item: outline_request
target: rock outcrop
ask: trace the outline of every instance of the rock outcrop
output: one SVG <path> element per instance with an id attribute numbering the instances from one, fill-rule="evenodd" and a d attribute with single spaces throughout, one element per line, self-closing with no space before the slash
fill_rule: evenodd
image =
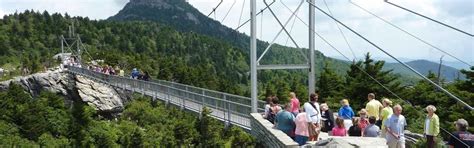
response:
<path id="1" fill-rule="evenodd" d="M 48 91 L 67 97 L 66 103 L 68 104 L 74 101 L 82 101 L 93 107 L 100 113 L 114 114 L 119 113 L 124 110 L 124 104 L 130 99 L 131 93 L 123 90 L 112 87 L 102 83 L 97 82 L 82 76 L 69 74 L 69 73 L 57 70 L 55 71 L 50 71 L 43 73 L 38 73 L 21 77 L 17 77 L 8 81 L 0 82 L 0 91 L 3 91 L 7 89 L 11 83 L 15 83 L 21 85 L 33 98 L 39 95 L 41 91 Z"/>

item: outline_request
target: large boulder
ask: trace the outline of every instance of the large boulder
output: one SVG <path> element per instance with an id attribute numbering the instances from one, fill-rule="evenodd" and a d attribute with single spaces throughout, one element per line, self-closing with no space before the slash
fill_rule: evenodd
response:
<path id="1" fill-rule="evenodd" d="M 39 95 L 41 91 L 48 91 L 67 97 L 66 103 L 70 103 L 73 101 L 82 101 L 93 107 L 95 109 L 100 113 L 113 113 L 111 114 L 119 113 L 124 110 L 124 105 L 130 98 L 130 92 L 115 88 L 106 84 L 100 83 L 79 75 L 75 75 L 60 71 L 61 70 L 55 70 L 42 73 L 38 73 L 26 76 L 17 77 L 7 81 L 0 82 L 0 91 L 3 91 L 7 89 L 12 82 L 20 85 L 34 98 Z"/>
<path id="2" fill-rule="evenodd" d="M 76 87 L 79 95 L 82 100 L 99 111 L 114 112 L 121 112 L 124 108 L 124 101 L 126 101 L 126 98 L 122 99 L 120 94 L 113 88 L 105 84 L 96 82 L 85 77 L 78 75 L 76 77 Z"/>

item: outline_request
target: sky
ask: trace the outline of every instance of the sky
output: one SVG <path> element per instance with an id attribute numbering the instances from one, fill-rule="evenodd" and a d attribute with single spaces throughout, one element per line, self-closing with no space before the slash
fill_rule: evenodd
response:
<path id="1" fill-rule="evenodd" d="M 438 61 L 443 54 L 437 50 L 421 42 L 358 8 L 347 0 L 325 0 L 334 17 L 342 22 L 388 52 L 401 59 L 426 59 L 434 61 Z M 380 0 L 351 0 L 356 4 L 400 27 L 431 44 L 469 63 L 474 66 L 474 38 L 428 20 L 388 4 Z M 30 9 L 41 11 L 67 13 L 73 16 L 86 16 L 92 19 L 106 19 L 115 14 L 124 7 L 128 0 L 0 0 L 0 16 Z M 345 56 L 358 59 L 363 58 L 364 54 L 369 52 L 375 57 L 381 59 L 389 59 L 391 58 L 375 48 L 339 24 L 340 30 L 334 21 L 322 13 L 316 10 L 316 32 L 341 51 L 343 55 L 339 54 L 319 38 L 316 37 L 316 49 L 321 51 L 328 56 L 341 58 Z M 474 0 L 389 0 L 391 2 L 425 15 L 474 35 Z M 216 13 L 209 16 L 212 18 L 231 28 L 236 28 L 239 23 L 249 19 L 250 0 L 224 0 L 221 6 L 216 9 Z M 308 28 L 305 24 L 308 20 L 308 4 L 303 0 L 303 2 L 297 14 L 304 22 L 297 19 L 289 20 L 286 28 L 294 39 L 299 47 L 308 47 Z M 269 11 L 265 11 L 263 15 L 257 16 L 257 38 L 271 42 L 281 28 L 274 17 Z M 277 0 L 271 7 L 280 22 L 285 23 L 292 13 L 285 6 L 289 7 L 293 12 L 298 6 L 301 0 Z M 186 0 L 207 16 L 220 0 Z M 277 38 L 276 43 L 296 47 L 283 31 Z M 323 0 L 316 0 L 316 5 L 327 12 L 328 9 L 325 5 Z M 249 23 L 238 30 L 250 35 Z M 257 0 L 257 11 L 265 7 L 263 0 Z M 443 61 L 457 61 L 445 54 Z M 341 33 L 341 31 L 346 36 L 347 44 Z"/>

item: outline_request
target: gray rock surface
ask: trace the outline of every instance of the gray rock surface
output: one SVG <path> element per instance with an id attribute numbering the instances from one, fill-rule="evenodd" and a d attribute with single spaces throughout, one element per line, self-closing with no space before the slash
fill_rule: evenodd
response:
<path id="1" fill-rule="evenodd" d="M 76 78 L 76 86 L 79 95 L 82 100 L 83 101 L 87 103 L 91 106 L 100 111 L 117 112 L 122 111 L 124 107 L 124 99 L 122 99 L 120 95 L 115 89 L 104 84 L 93 81 L 85 77 L 78 75 L 74 78 Z"/>
<path id="2" fill-rule="evenodd" d="M 0 82 L 0 91 L 7 90 L 11 82 L 21 85 L 30 95 L 34 97 L 39 95 L 41 91 L 49 91 L 67 97 L 66 103 L 71 102 L 74 100 L 81 100 L 100 112 L 113 113 L 119 113 L 124 110 L 124 105 L 130 98 L 130 93 L 92 80 L 82 76 L 74 75 L 57 70 L 55 71 L 50 71 L 43 73 L 38 73 L 26 76 L 19 77 L 6 81 Z"/>

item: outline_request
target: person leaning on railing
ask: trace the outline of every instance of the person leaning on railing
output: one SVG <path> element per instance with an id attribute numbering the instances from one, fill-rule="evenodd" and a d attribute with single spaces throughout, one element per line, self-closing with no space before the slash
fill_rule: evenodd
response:
<path id="1" fill-rule="evenodd" d="M 293 114 L 291 112 L 291 105 L 292 104 L 288 103 L 284 105 L 284 110 L 281 111 L 276 114 L 275 123 L 275 127 L 280 130 L 282 131 L 293 139 L 294 139 L 295 135 L 295 121 L 294 123 L 295 118 Z"/>
<path id="2" fill-rule="evenodd" d="M 297 98 L 295 93 L 294 92 L 290 92 L 289 97 L 290 95 L 291 111 L 294 115 L 295 116 L 297 116 L 298 112 L 299 114 L 300 103 L 298 98 Z"/>

